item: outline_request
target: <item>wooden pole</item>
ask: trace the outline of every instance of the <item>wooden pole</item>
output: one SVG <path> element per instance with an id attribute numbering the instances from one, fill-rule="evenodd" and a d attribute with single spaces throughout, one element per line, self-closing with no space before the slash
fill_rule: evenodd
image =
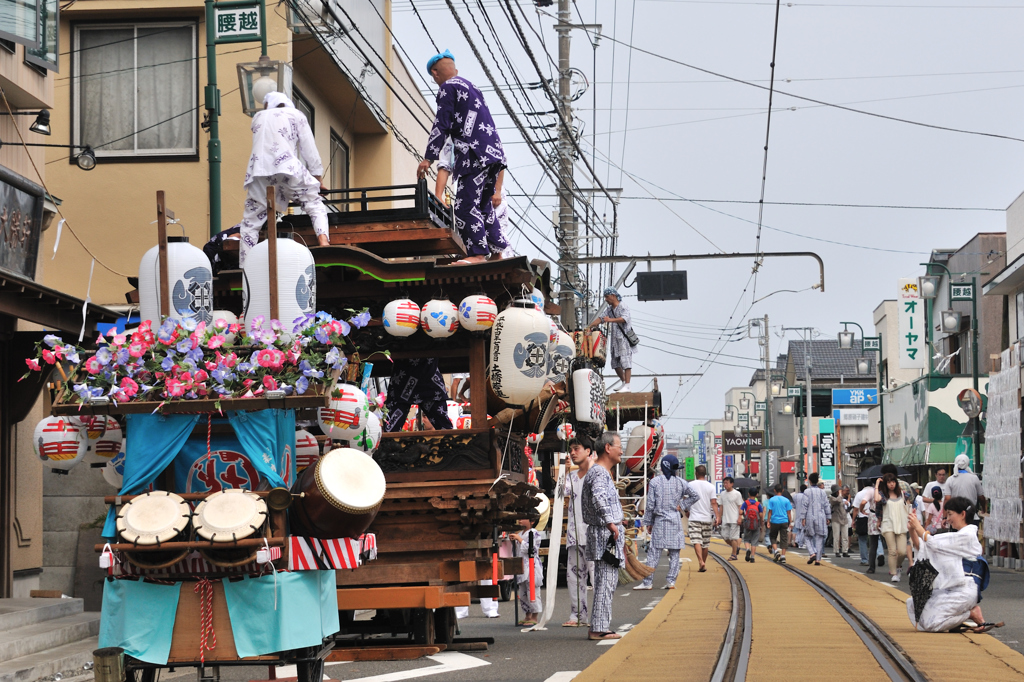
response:
<path id="1" fill-rule="evenodd" d="M 272 185 L 267 187 L 267 221 L 268 243 L 270 314 L 271 319 L 279 319 L 278 283 L 277 270 L 277 254 L 276 207 L 276 187 Z"/>
<path id="2" fill-rule="evenodd" d="M 169 315 L 169 305 L 170 297 L 168 277 L 167 226 L 167 212 L 165 206 L 165 194 L 163 190 L 157 190 L 158 234 L 158 245 L 159 287 L 160 303 L 159 308 L 160 322 Z"/>

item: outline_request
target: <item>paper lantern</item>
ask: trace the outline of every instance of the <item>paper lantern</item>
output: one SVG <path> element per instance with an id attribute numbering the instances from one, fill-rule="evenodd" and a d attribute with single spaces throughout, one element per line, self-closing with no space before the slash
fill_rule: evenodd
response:
<path id="1" fill-rule="evenodd" d="M 373 452 L 376 448 L 380 441 L 382 436 L 382 425 L 380 419 L 376 414 L 371 412 L 368 416 L 366 427 L 353 438 L 349 442 L 349 446 L 362 452 Z"/>
<path id="2" fill-rule="evenodd" d="M 530 299 L 537 310 L 542 313 L 544 312 L 545 300 L 544 294 L 538 289 L 534 288 L 530 294 Z"/>
<path id="3" fill-rule="evenodd" d="M 644 462 L 644 455 L 653 451 L 655 430 L 649 426 L 639 425 L 633 429 L 627 441 L 627 445 L 624 452 L 623 460 L 631 473 L 638 473 L 642 471 Z M 648 462 L 653 463 L 655 457 L 649 456 Z"/>
<path id="4" fill-rule="evenodd" d="M 296 471 L 301 472 L 307 467 L 314 464 L 320 456 L 320 447 L 315 437 L 306 430 L 298 430 L 296 433 Z"/>
<path id="5" fill-rule="evenodd" d="M 571 362 L 575 356 L 575 344 L 573 338 L 566 332 L 556 327 L 556 335 L 554 341 L 549 342 L 549 352 L 550 358 L 548 376 L 553 382 L 558 383 L 566 378 L 570 369 Z"/>
<path id="6" fill-rule="evenodd" d="M 655 420 L 653 421 L 654 435 L 654 451 L 652 459 L 660 459 L 665 450 L 666 444 L 666 437 L 664 425 L 661 421 Z"/>
<path id="7" fill-rule="evenodd" d="M 315 263 L 312 253 L 306 246 L 290 238 L 278 238 L 276 242 L 277 260 L 278 318 L 286 334 L 290 334 L 300 319 L 316 311 L 316 286 Z M 262 316 L 268 326 L 271 318 L 269 275 L 269 241 L 263 241 L 250 249 L 243 267 L 243 314 L 247 327 L 255 317 Z"/>
<path id="8" fill-rule="evenodd" d="M 472 428 L 472 420 L 471 416 L 461 416 L 453 423 L 457 429 L 468 429 Z"/>
<path id="9" fill-rule="evenodd" d="M 488 372 L 492 388 L 499 399 L 512 406 L 524 406 L 538 396 L 547 378 L 549 355 L 550 324 L 548 318 L 538 311 L 530 299 L 520 299 L 499 314 L 492 329 L 490 352 L 491 363 Z"/>
<path id="10" fill-rule="evenodd" d="M 458 312 L 454 304 L 449 300 L 434 299 L 425 304 L 422 309 L 420 317 L 422 327 L 427 334 L 434 338 L 445 338 L 454 334 L 458 327 Z"/>
<path id="11" fill-rule="evenodd" d="M 494 301 L 485 295 L 470 295 L 463 299 L 459 306 L 458 313 L 460 326 L 470 331 L 485 331 L 493 326 L 498 310 Z"/>
<path id="12" fill-rule="evenodd" d="M 382 319 L 383 326 L 386 332 L 393 336 L 402 337 L 408 337 L 415 333 L 420 325 L 420 307 L 410 299 L 399 299 L 388 303 L 384 309 Z"/>
<path id="13" fill-rule="evenodd" d="M 117 490 L 121 490 L 123 483 L 123 477 L 126 453 L 122 446 L 119 453 L 105 464 L 102 470 L 102 474 L 105 481 Z"/>
<path id="14" fill-rule="evenodd" d="M 574 405 L 573 410 L 576 421 L 586 423 L 604 424 L 606 417 L 606 397 L 603 379 L 597 372 L 589 368 L 575 370 L 572 374 Z"/>
<path id="15" fill-rule="evenodd" d="M 196 322 L 211 323 L 213 306 L 212 268 L 209 260 L 202 250 L 188 243 L 188 237 L 168 237 L 167 252 L 169 303 L 169 317 L 180 320 L 192 319 Z M 151 321 L 154 329 L 160 325 L 160 286 L 159 249 L 155 245 L 143 255 L 139 265 L 139 284 L 140 316 L 143 321 Z"/>
<path id="16" fill-rule="evenodd" d="M 85 457 L 88 438 L 82 427 L 75 424 L 71 417 L 47 417 L 40 421 L 35 428 L 33 436 L 33 445 L 36 455 L 47 465 L 53 469 L 66 471 L 72 469 Z"/>
<path id="17" fill-rule="evenodd" d="M 73 421 L 87 436 L 85 457 L 83 461 L 95 468 L 101 468 L 121 451 L 123 435 L 120 425 L 113 417 L 102 415 L 93 416 L 73 417 Z"/>
<path id="18" fill-rule="evenodd" d="M 212 324 L 216 325 L 219 320 L 224 320 L 228 326 L 238 323 L 238 318 L 233 312 L 225 310 L 214 310 L 212 313 Z M 231 333 L 226 329 L 222 331 L 218 330 L 225 338 L 225 343 L 229 345 L 233 344 L 236 338 L 236 334 Z"/>
<path id="19" fill-rule="evenodd" d="M 333 439 L 342 440 L 349 440 L 365 428 L 370 410 L 368 398 L 358 387 L 348 384 L 341 384 L 335 390 L 341 395 L 331 398 L 328 408 L 318 408 L 318 419 L 320 427 L 324 434 Z"/>
<path id="20" fill-rule="evenodd" d="M 454 424 L 456 423 L 459 417 L 463 416 L 464 412 L 462 405 L 456 401 L 448 400 L 447 403 L 446 411 L 450 421 Z"/>

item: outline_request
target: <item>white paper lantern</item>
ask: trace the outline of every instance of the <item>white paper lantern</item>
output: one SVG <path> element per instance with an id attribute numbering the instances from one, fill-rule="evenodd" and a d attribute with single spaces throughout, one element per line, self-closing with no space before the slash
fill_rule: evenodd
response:
<path id="1" fill-rule="evenodd" d="M 411 299 L 398 299 L 387 304 L 384 309 L 382 319 L 383 326 L 386 332 L 393 336 L 400 337 L 409 337 L 419 329 L 421 308 Z"/>
<path id="2" fill-rule="evenodd" d="M 278 318 L 286 335 L 290 335 L 298 322 L 304 317 L 316 311 L 316 278 L 314 257 L 306 246 L 289 238 L 277 238 Z M 267 328 L 271 319 L 269 275 L 269 241 L 262 241 L 249 250 L 243 270 L 243 315 L 247 328 L 255 317 L 263 316 Z"/>
<path id="3" fill-rule="evenodd" d="M 530 299 L 537 310 L 542 313 L 544 312 L 545 300 L 544 294 L 538 289 L 534 288 L 530 294 Z"/>
<path id="4" fill-rule="evenodd" d="M 484 295 L 470 295 L 463 299 L 459 306 L 459 322 L 462 327 L 470 331 L 484 331 L 492 327 L 498 312 L 497 306 L 492 299 Z"/>
<path id="5" fill-rule="evenodd" d="M 123 446 L 119 453 L 105 464 L 102 470 L 102 474 L 105 481 L 117 490 L 121 489 L 123 485 L 123 477 L 126 453 Z"/>
<path id="6" fill-rule="evenodd" d="M 632 430 L 627 442 L 623 459 L 630 472 L 637 473 L 643 469 L 645 453 L 649 453 L 653 450 L 655 432 L 653 428 L 643 425 L 639 425 Z M 648 463 L 652 463 L 656 458 L 652 455 L 648 459 Z"/>
<path id="7" fill-rule="evenodd" d="M 564 380 L 568 375 L 571 363 L 575 356 L 575 343 L 571 336 L 566 332 L 556 327 L 556 337 L 549 345 L 549 354 L 550 358 L 548 376 L 553 382 L 558 383 Z"/>
<path id="8" fill-rule="evenodd" d="M 448 400 L 446 403 L 446 409 L 449 419 L 453 425 L 457 422 L 458 418 L 464 415 L 464 410 L 461 404 L 452 400 Z"/>
<path id="9" fill-rule="evenodd" d="M 320 456 L 320 450 L 319 443 L 313 435 L 305 430 L 298 430 L 296 433 L 296 471 L 300 472 L 309 466 L 313 465 Z"/>
<path id="10" fill-rule="evenodd" d="M 382 424 L 379 417 L 374 413 L 371 412 L 368 417 L 366 427 L 353 438 L 349 442 L 349 447 L 364 452 L 372 453 L 380 442 L 382 435 Z"/>
<path id="11" fill-rule="evenodd" d="M 597 372 L 589 368 L 575 370 L 572 375 L 574 403 L 573 409 L 577 422 L 604 424 L 606 417 L 606 397 L 603 379 Z"/>
<path id="12" fill-rule="evenodd" d="M 47 417 L 40 421 L 35 428 L 33 436 L 33 445 L 36 455 L 47 465 L 56 470 L 69 470 L 75 466 L 85 457 L 88 438 L 82 427 L 74 423 L 71 417 Z"/>
<path id="13" fill-rule="evenodd" d="M 228 329 L 230 325 L 238 323 L 238 318 L 233 312 L 225 310 L 214 310 L 211 315 L 212 317 L 212 324 L 216 325 L 220 319 L 227 323 L 228 328 L 216 331 L 221 334 L 225 337 L 225 343 L 229 345 L 233 344 L 237 334 L 230 333 Z"/>
<path id="14" fill-rule="evenodd" d="M 328 407 L 318 409 L 318 419 L 320 427 L 324 434 L 333 439 L 342 440 L 349 440 L 365 428 L 370 412 L 370 406 L 367 396 L 358 387 L 348 384 L 341 384 L 336 389 L 340 396 L 332 397 Z"/>
<path id="15" fill-rule="evenodd" d="M 87 436 L 86 451 L 84 462 L 98 468 L 103 466 L 121 451 L 123 435 L 120 425 L 113 417 L 101 415 L 71 418 L 75 423 Z"/>
<path id="16" fill-rule="evenodd" d="M 212 268 L 209 260 L 202 250 L 189 244 L 186 237 L 168 237 L 167 251 L 169 302 L 169 317 L 180 320 L 188 319 L 210 323 L 213 303 Z M 154 246 L 144 254 L 139 265 L 139 278 L 140 316 L 143 321 L 150 320 L 155 330 L 160 324 L 160 289 L 159 248 Z"/>
<path id="17" fill-rule="evenodd" d="M 454 334 L 458 327 L 458 312 L 454 304 L 449 300 L 434 299 L 425 304 L 422 309 L 420 317 L 422 327 L 427 334 L 434 338 L 445 338 Z"/>
<path id="18" fill-rule="evenodd" d="M 491 386 L 497 397 L 509 405 L 524 406 L 538 396 L 547 378 L 549 354 L 550 324 L 548 318 L 537 310 L 530 299 L 518 300 L 498 315 L 492 330 L 490 353 L 491 362 L 488 371 Z"/>

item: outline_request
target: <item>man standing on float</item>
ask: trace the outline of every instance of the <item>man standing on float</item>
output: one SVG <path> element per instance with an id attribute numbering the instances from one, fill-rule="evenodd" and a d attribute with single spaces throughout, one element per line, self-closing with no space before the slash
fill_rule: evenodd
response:
<path id="1" fill-rule="evenodd" d="M 459 185 L 453 205 L 456 225 L 469 256 L 458 263 L 476 263 L 486 261 L 489 254 L 500 254 L 508 245 L 498 224 L 491 201 L 499 172 L 505 168 L 505 155 L 496 127 L 481 92 L 469 81 L 458 76 L 453 55 L 447 50 L 428 60 L 427 70 L 439 87 L 437 98 L 437 113 L 428 141 L 424 160 L 418 166 L 417 177 L 424 178 L 432 163 L 440 157 L 446 138 L 450 137 L 454 146 L 454 163 L 451 172 Z"/>

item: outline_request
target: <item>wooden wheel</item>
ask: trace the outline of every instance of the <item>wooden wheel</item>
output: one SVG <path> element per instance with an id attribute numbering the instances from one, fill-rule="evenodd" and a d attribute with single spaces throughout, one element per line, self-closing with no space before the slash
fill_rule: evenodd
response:
<path id="1" fill-rule="evenodd" d="M 436 642 L 448 645 L 452 644 L 455 636 L 457 625 L 457 618 L 454 607 L 445 607 L 434 610 L 433 616 Z"/>
<path id="2" fill-rule="evenodd" d="M 414 643 L 425 646 L 429 646 L 435 644 L 435 626 L 433 613 L 432 609 L 418 608 L 413 610 L 412 617 L 412 630 Z"/>

